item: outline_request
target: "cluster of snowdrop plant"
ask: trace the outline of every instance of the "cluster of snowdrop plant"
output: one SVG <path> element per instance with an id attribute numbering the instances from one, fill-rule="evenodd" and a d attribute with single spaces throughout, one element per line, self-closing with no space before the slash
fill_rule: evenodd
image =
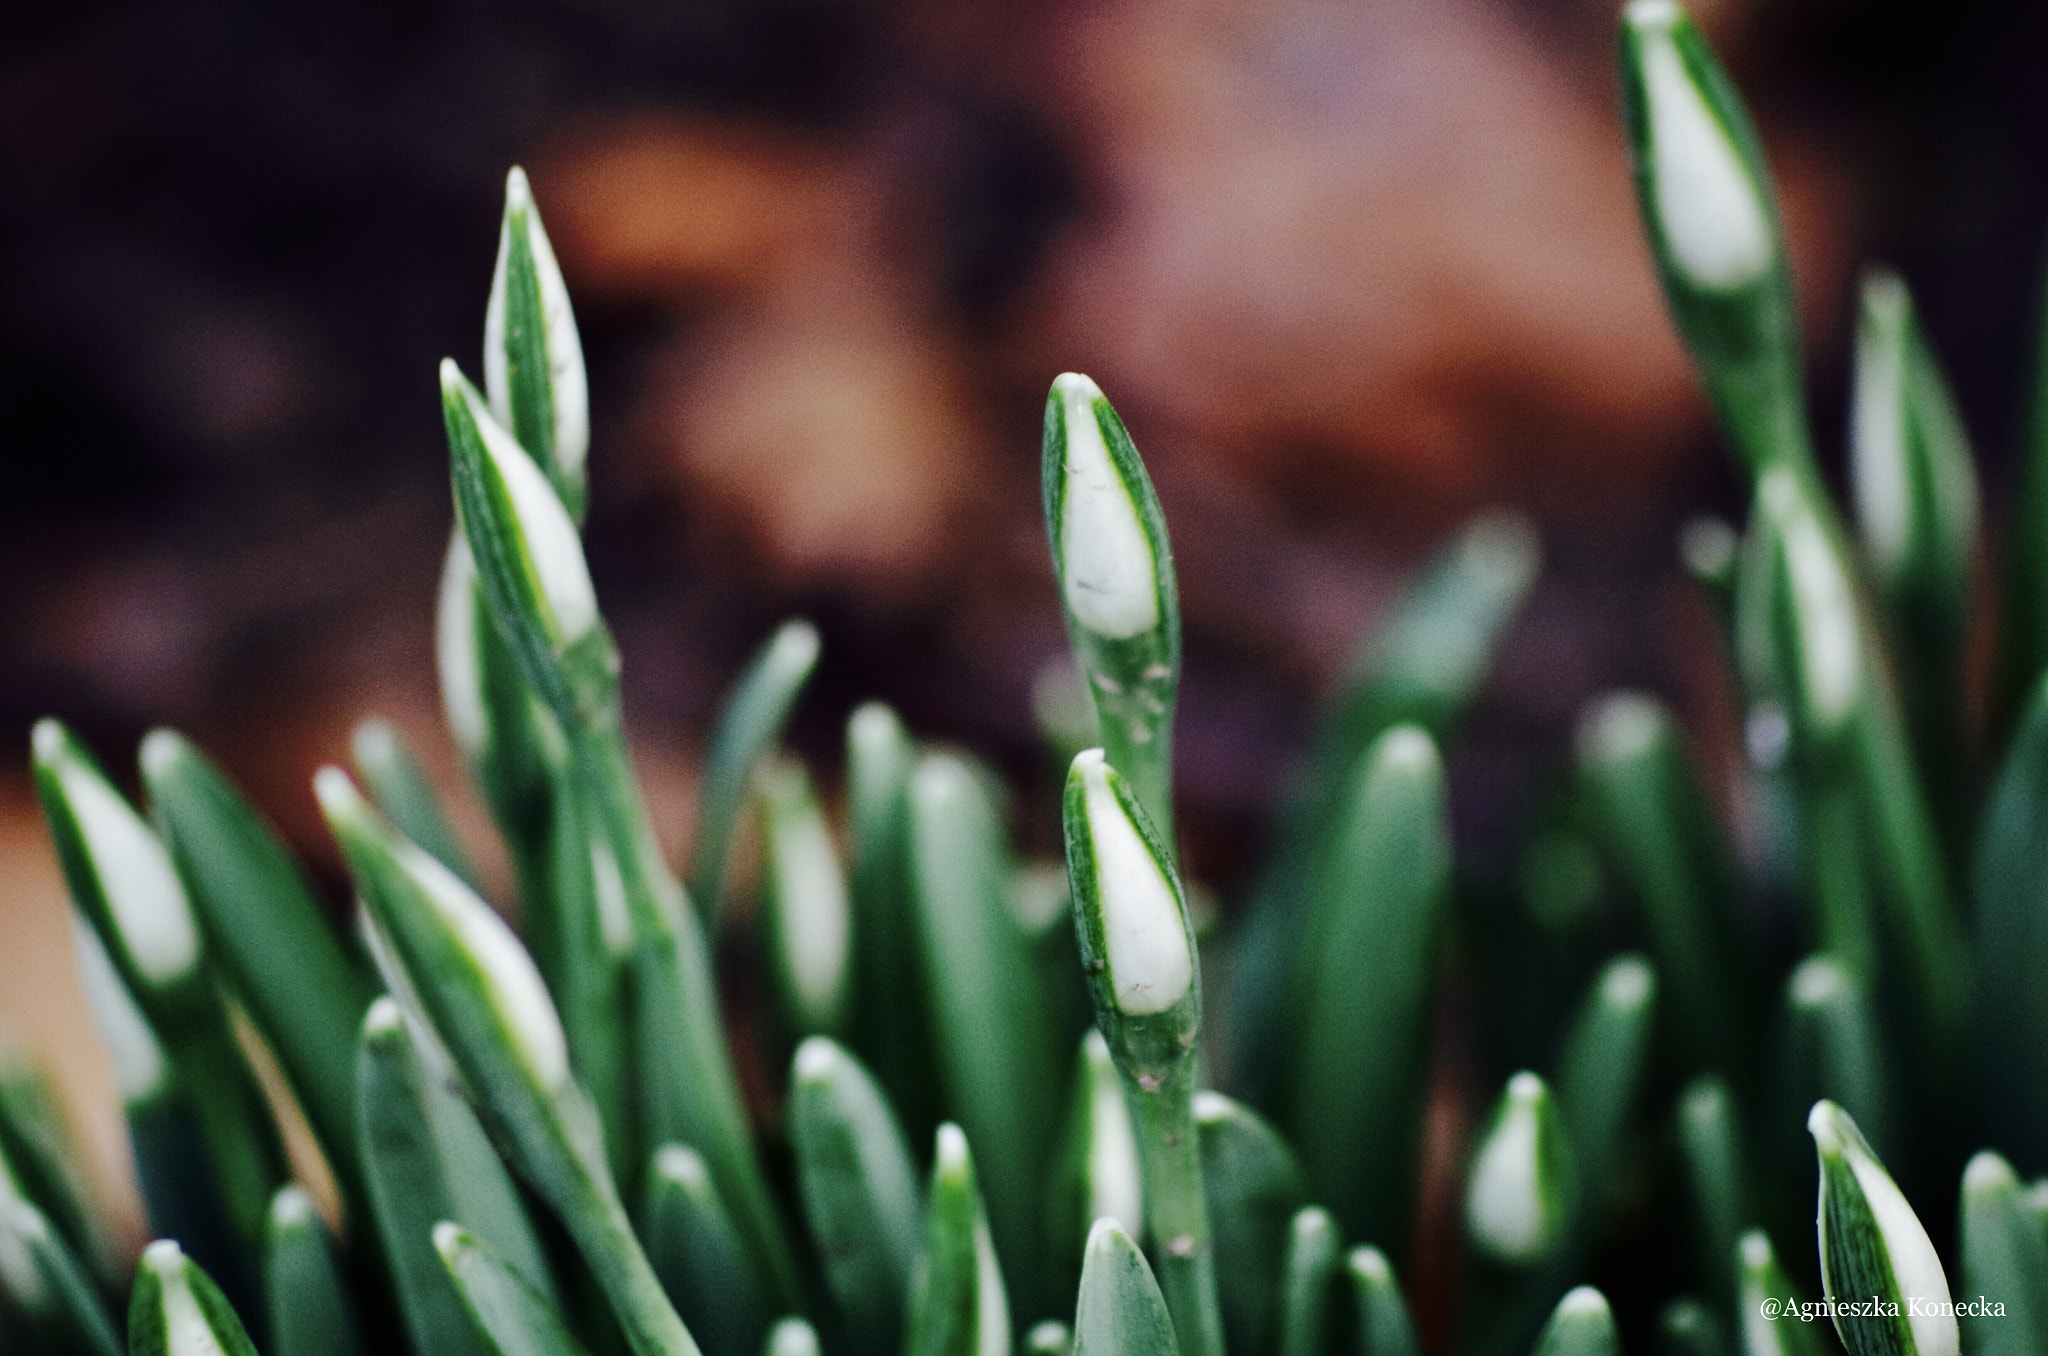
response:
<path id="1" fill-rule="evenodd" d="M 1874 274 L 1862 297 L 1845 524 L 1815 468 L 1783 244 L 1757 140 L 1721 68 L 1672 0 L 1633 0 L 1622 19 L 1621 78 L 1642 211 L 1672 312 L 1754 486 L 1749 526 L 1694 524 L 1682 550 L 1719 616 L 1746 718 L 1746 761 L 1714 795 L 1666 708 L 1642 693 L 1606 695 L 1584 714 L 1573 768 L 1505 901 L 1453 867 L 1443 754 L 1537 568 L 1530 529 L 1506 515 L 1479 518 L 1421 572 L 1331 703 L 1277 818 L 1264 869 L 1225 924 L 1197 926 L 1173 828 L 1172 728 L 1182 648 L 1168 529 L 1131 438 L 1094 382 L 1062 375 L 1046 401 L 1043 511 L 1081 683 L 1047 738 L 1065 750 L 1064 883 L 1014 861 L 995 779 L 967 755 L 921 744 L 879 703 L 856 709 L 847 726 L 840 833 L 780 733 L 821 648 L 805 622 L 777 631 L 733 688 L 707 756 L 687 883 L 660 854 L 623 738 L 617 656 L 582 554 L 588 407 L 575 320 L 523 176 L 511 175 L 477 390 L 452 360 L 441 374 L 457 519 L 440 600 L 439 658 L 449 722 L 512 865 L 518 934 L 492 904 L 406 744 L 375 721 L 313 787 L 354 883 L 354 928 L 340 928 L 267 822 L 205 754 L 167 730 L 141 744 L 141 810 L 55 720 L 33 732 L 35 780 L 76 906 L 79 965 L 114 1062 L 152 1235 L 132 1273 L 91 1211 L 46 1085 L 17 1062 L 0 1079 L 0 1342 L 14 1350 L 147 1356 L 614 1356 L 1418 1356 L 1616 1356 L 1622 1331 L 1673 1356 L 1823 1356 L 1939 1356 L 2048 1356 L 2048 1188 L 2015 1173 L 2048 1169 L 2048 536 L 2015 534 L 2000 695 L 1968 701 L 1963 659 L 1983 564 L 1976 485 L 1961 424 L 1899 280 Z M 714 960 L 747 927 L 770 1001 L 744 1034 L 771 1094 L 744 1098 Z M 2041 407 L 2019 522 L 2048 522 L 2048 404 Z M 304 1121 L 326 1171 L 294 1183 L 279 1118 Z"/>

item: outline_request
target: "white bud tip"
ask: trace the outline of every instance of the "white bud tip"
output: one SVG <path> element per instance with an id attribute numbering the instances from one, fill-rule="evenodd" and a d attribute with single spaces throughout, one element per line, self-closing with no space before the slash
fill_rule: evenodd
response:
<path id="1" fill-rule="evenodd" d="M 1808 1129 L 1822 1155 L 1833 1156 L 1841 1154 L 1848 1143 L 1842 1124 L 1842 1111 L 1832 1102 L 1824 1099 L 1815 1103 L 1809 1114 Z"/>
<path id="2" fill-rule="evenodd" d="M 1441 767 L 1441 761 L 1434 742 L 1424 730 L 1412 724 L 1404 724 L 1393 728 L 1380 737 L 1378 745 L 1377 770 L 1382 773 L 1401 773 L 1411 775 L 1438 772 Z"/>
<path id="3" fill-rule="evenodd" d="M 2019 1182 L 2009 1162 L 1996 1152 L 1980 1151 L 1969 1160 L 1962 1181 L 1963 1190 L 1966 1195 L 1973 1195 L 2018 1190 Z"/>
<path id="4" fill-rule="evenodd" d="M 935 1167 L 941 1175 L 953 1176 L 966 1172 L 969 1166 L 969 1153 L 966 1135 L 956 1123 L 948 1122 L 938 1126 L 935 1143 Z"/>
<path id="5" fill-rule="evenodd" d="M 433 1226 L 432 1241 L 437 1252 L 445 1262 L 449 1262 L 471 1242 L 470 1237 L 461 1226 L 453 1221 L 444 1220 Z"/>
<path id="6" fill-rule="evenodd" d="M 1542 1080 L 1530 1072 L 1516 1074 L 1507 1084 L 1505 1108 L 1480 1148 L 1467 1188 L 1466 1215 L 1471 1234 L 1496 1255 L 1512 1260 L 1532 1260 L 1542 1255 L 1551 1238 L 1551 1222 L 1539 1178 L 1542 1170 L 1538 1106 L 1546 1091 Z"/>
<path id="7" fill-rule="evenodd" d="M 1519 1106 L 1533 1106 L 1546 1091 L 1544 1081 L 1533 1072 L 1523 1071 L 1513 1075 L 1506 1086 L 1506 1093 L 1509 1100 Z"/>
<path id="8" fill-rule="evenodd" d="M 1560 1317 L 1570 1318 L 1603 1317 L 1610 1315 L 1610 1306 L 1603 1294 L 1594 1287 L 1581 1285 L 1568 1292 L 1558 1304 L 1556 1312 Z"/>
<path id="9" fill-rule="evenodd" d="M 362 817 L 366 809 L 366 804 L 348 774 L 339 767 L 328 765 L 320 768 L 314 776 L 313 786 L 317 800 L 326 816 L 331 820 L 356 820 Z"/>
<path id="10" fill-rule="evenodd" d="M 1739 548 L 1740 538 L 1730 525 L 1718 518 L 1702 517 L 1689 520 L 1681 530 L 1679 550 L 1682 560 L 1694 574 L 1712 579 L 1721 578 L 1732 567 Z"/>
<path id="11" fill-rule="evenodd" d="M 165 728 L 156 728 L 146 734 L 139 748 L 139 763 L 146 777 L 152 780 L 168 776 L 190 749 L 189 743 L 175 731 Z"/>
<path id="12" fill-rule="evenodd" d="M 278 1190 L 272 1198 L 270 1209 L 271 1227 L 281 1231 L 301 1229 L 317 1219 L 317 1209 L 312 1197 L 303 1187 L 291 1182 Z"/>
<path id="13" fill-rule="evenodd" d="M 1639 70 L 1646 106 L 1653 206 L 1675 269 L 1695 286 L 1711 291 L 1732 291 L 1756 281 L 1770 264 L 1775 246 L 1758 188 L 1731 137 L 1688 70 L 1671 33 L 1681 14 L 1676 4 L 1651 2 L 1630 5 L 1624 19 L 1639 37 Z"/>
<path id="14" fill-rule="evenodd" d="M 1193 987 L 1194 961 L 1176 889 L 1117 796 L 1101 749 L 1078 754 L 1072 770 L 1082 779 L 1086 827 L 1094 860 L 1096 900 L 1101 913 L 1106 956 L 1114 1001 L 1121 1012 L 1135 1016 L 1165 1012 L 1180 1002 Z"/>
<path id="15" fill-rule="evenodd" d="M 771 1331 L 767 1345 L 767 1356 L 817 1356 L 821 1349 L 817 1333 L 810 1323 L 800 1318 L 789 1317 L 779 1320 Z"/>
<path id="16" fill-rule="evenodd" d="M 1668 727 L 1668 718 L 1657 700 L 1641 692 L 1626 691 L 1607 694 L 1595 700 L 1582 718 L 1577 735 L 1578 752 L 1584 761 L 1598 765 L 1618 765 L 1642 756 L 1654 748 Z"/>
<path id="17" fill-rule="evenodd" d="M 1052 389 L 1060 404 L 1064 443 L 1061 522 L 1056 525 L 1065 598 L 1070 613 L 1085 629 L 1111 639 L 1123 639 L 1147 633 L 1159 624 L 1158 585 L 1153 549 L 1138 510 L 1135 488 L 1126 484 L 1110 453 L 1094 405 L 1103 395 L 1091 379 L 1070 373 L 1057 378 Z"/>
<path id="18" fill-rule="evenodd" d="M 1744 1233 L 1739 1240 L 1739 1248 L 1743 1266 L 1753 1272 L 1760 1272 L 1773 1263 L 1773 1249 L 1768 1237 L 1763 1231 L 1754 1229 Z"/>
<path id="19" fill-rule="evenodd" d="M 1116 1248 L 1120 1240 L 1126 1243 L 1130 1242 L 1128 1233 L 1118 1219 L 1107 1215 L 1095 1220 L 1091 1226 L 1085 1247 L 1089 1254 L 1100 1254 Z"/>
<path id="20" fill-rule="evenodd" d="M 363 1028 L 365 1035 L 377 1037 L 385 1036 L 402 1029 L 404 1022 L 403 1011 L 397 1000 L 389 995 L 380 995 L 371 1005 L 366 1013 Z"/>
<path id="21" fill-rule="evenodd" d="M 820 636 L 814 624 L 803 618 L 786 622 L 775 634 L 772 651 L 772 661 L 777 667 L 789 669 L 808 669 L 814 665 L 820 652 L 821 644 Z"/>
<path id="22" fill-rule="evenodd" d="M 1391 1267 L 1384 1253 L 1372 1246 L 1360 1246 L 1352 1249 L 1348 1259 L 1349 1268 L 1356 1277 L 1377 1286 L 1389 1284 L 1392 1279 Z"/>
<path id="23" fill-rule="evenodd" d="M 158 1239 L 149 1244 L 142 1253 L 141 1264 L 162 1279 L 181 1278 L 185 1257 L 178 1243 L 171 1239 Z"/>
<path id="24" fill-rule="evenodd" d="M 530 208 L 532 202 L 528 178 L 522 167 L 514 165 L 507 173 L 505 192 L 507 210 L 520 210 Z"/>
<path id="25" fill-rule="evenodd" d="M 1789 982 L 1789 992 L 1794 1005 L 1805 1010 L 1817 1009 L 1841 1000 L 1851 992 L 1853 981 L 1847 969 L 1832 957 L 1822 955 L 1809 958 L 1796 968 Z"/>
<path id="26" fill-rule="evenodd" d="M 681 1144 L 667 1144 L 657 1151 L 653 1166 L 656 1176 L 664 1181 L 673 1183 L 692 1193 L 702 1192 L 709 1184 L 708 1169 L 701 1155 L 695 1150 Z"/>
<path id="27" fill-rule="evenodd" d="M 1646 961 L 1638 957 L 1625 957 L 1610 964 L 1601 981 L 1602 1000 L 1610 1008 L 1625 1011 L 1640 1009 L 1652 996 L 1655 984 L 1654 972 Z"/>
<path id="28" fill-rule="evenodd" d="M 1198 1124 L 1212 1125 L 1221 1123 L 1231 1118 L 1236 1110 L 1236 1103 L 1225 1095 L 1206 1089 L 1195 1092 L 1193 1100 L 1193 1114 Z"/>
<path id="29" fill-rule="evenodd" d="M 795 1055 L 793 1065 L 795 1079 L 800 1082 L 822 1082 L 832 1075 L 841 1060 L 838 1046 L 828 1038 L 814 1036 L 802 1041 Z"/>

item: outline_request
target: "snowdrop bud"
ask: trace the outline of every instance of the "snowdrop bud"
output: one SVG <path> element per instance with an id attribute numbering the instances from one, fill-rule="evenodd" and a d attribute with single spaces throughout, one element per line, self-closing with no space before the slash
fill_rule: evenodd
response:
<path id="1" fill-rule="evenodd" d="M 1538 1261 L 1550 1254 L 1562 1232 L 1567 1206 L 1567 1150 L 1562 1123 L 1549 1090 L 1539 1075 L 1524 1071 L 1511 1078 L 1472 1164 L 1465 1202 L 1466 1225 L 1476 1245 L 1498 1260 L 1520 1266 Z"/>
<path id="2" fill-rule="evenodd" d="M 1851 1356 L 1904 1351 L 1907 1356 L 1958 1356 L 1960 1331 L 1950 1305 L 1950 1292 L 1940 1260 L 1921 1222 L 1862 1136 L 1852 1119 L 1831 1101 L 1822 1100 L 1814 1105 L 1807 1124 L 1816 1146 L 1820 1168 L 1818 1227 L 1823 1280 L 1830 1299 L 1872 1298 L 1898 1304 L 1897 1317 L 1837 1314 L 1833 1322 Z"/>

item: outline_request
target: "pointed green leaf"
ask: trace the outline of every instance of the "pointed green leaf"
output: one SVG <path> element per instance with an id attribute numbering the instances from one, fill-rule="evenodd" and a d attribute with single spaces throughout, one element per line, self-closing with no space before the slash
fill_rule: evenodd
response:
<path id="1" fill-rule="evenodd" d="M 0 1049 L 0 1167 L 17 1183 L 19 1196 L 37 1206 L 102 1290 L 112 1290 L 117 1265 L 108 1232 L 92 1211 L 89 1190 L 78 1156 L 78 1148 L 49 1081 L 33 1062 Z"/>
<path id="2" fill-rule="evenodd" d="M 787 1118 L 805 1213 L 849 1341 L 860 1351 L 895 1352 L 902 1344 L 904 1302 L 922 1238 L 923 1212 L 915 1170 L 900 1127 L 880 1088 L 854 1057 L 828 1039 L 813 1037 L 802 1044 L 795 1055 Z"/>
<path id="3" fill-rule="evenodd" d="M 1353 773 L 1356 787 L 1314 893 L 1309 932 L 1303 937 L 1289 1116 L 1315 1198 L 1328 1204 L 1351 1234 L 1380 1240 L 1406 1237 L 1423 1113 L 1423 1058 L 1449 879 L 1450 853 L 1444 772 L 1436 746 L 1418 726 L 1400 724 L 1375 741 Z"/>
<path id="4" fill-rule="evenodd" d="M 1539 1076 L 1526 1071 L 1513 1075 L 1478 1145 L 1467 1182 L 1464 1209 L 1467 1230 L 1479 1250 L 1505 1264 L 1527 1266 L 1550 1256 L 1562 1240 L 1575 1185 L 1568 1132 L 1552 1094 Z"/>
<path id="5" fill-rule="evenodd" d="M 1996 1303 L 1996 1312 L 1968 1312 L 1962 1317 L 1974 1356 L 2039 1356 L 2048 1350 L 2048 1238 L 2022 1198 L 2022 1186 L 2007 1160 L 1988 1150 L 1972 1157 L 1962 1177 L 1960 1210 L 1961 1260 L 1965 1299 L 1986 1307 Z"/>
<path id="6" fill-rule="evenodd" d="M 0 1295 L 27 1316 L 57 1350 L 87 1353 L 91 1356 L 117 1356 L 122 1348 L 100 1287 L 87 1270 L 87 1264 L 38 1207 L 22 1197 L 6 1163 L 0 1161 Z"/>
<path id="7" fill-rule="evenodd" d="M 1333 1305 L 1341 1242 L 1333 1217 L 1320 1207 L 1310 1206 L 1298 1212 L 1292 1221 L 1283 1270 L 1278 1350 L 1279 1356 L 1324 1356 L 1333 1338 Z"/>
<path id="8" fill-rule="evenodd" d="M 1641 956 L 1625 955 L 1609 963 L 1597 977 L 1566 1040 L 1557 1075 L 1558 1105 L 1572 1142 L 1574 1163 L 1583 1193 L 1581 1209 L 1590 1214 L 1605 1204 L 1600 1195 L 1612 1186 L 1631 1112 L 1645 1074 L 1657 991 L 1656 974 Z"/>
<path id="9" fill-rule="evenodd" d="M 1067 1127 L 1057 1156 L 1048 1214 L 1052 1231 L 1048 1249 L 1063 1268 L 1067 1280 L 1077 1278 L 1087 1239 L 1095 1220 L 1111 1217 L 1132 1236 L 1143 1236 L 1142 1180 L 1138 1145 L 1121 1077 L 1099 1032 L 1091 1028 L 1081 1042 Z"/>
<path id="10" fill-rule="evenodd" d="M 1377 1247 L 1363 1246 L 1353 1249 L 1346 1263 L 1354 1291 L 1357 1320 L 1357 1356 L 1419 1356 L 1420 1346 L 1407 1305 L 1386 1256 Z"/>
<path id="11" fill-rule="evenodd" d="M 354 1131 L 352 1072 L 357 1031 L 376 986 L 351 957 L 298 863 L 274 830 L 221 769 L 181 735 L 159 728 L 143 741 L 140 762 L 155 816 L 202 919 L 214 955 L 267 1040 L 350 1198 L 360 1204 L 361 1176 Z"/>
<path id="12" fill-rule="evenodd" d="M 282 1187 L 272 1201 L 264 1263 L 264 1278 L 269 1316 L 269 1341 L 276 1356 L 357 1356 L 362 1350 L 351 1294 L 341 1272 L 333 1244 L 308 1192 L 295 1183 Z"/>
<path id="13" fill-rule="evenodd" d="M 1164 1298 L 1144 1257 L 1128 1234 L 1111 1218 L 1096 1222 L 1087 1242 L 1073 1332 L 1072 1356 L 1179 1356 L 1180 1349 Z"/>
<path id="14" fill-rule="evenodd" d="M 352 734 L 351 749 L 356 767 L 373 801 L 400 831 L 474 887 L 479 879 L 416 755 L 396 727 L 383 718 L 371 718 L 359 723 Z"/>
<path id="15" fill-rule="evenodd" d="M 1794 970 L 1787 984 L 1786 1091 L 1792 1107 L 1825 1098 L 1844 1108 L 1883 1145 L 1889 1125 L 1889 1091 L 1876 1017 L 1866 988 L 1848 968 L 1828 956 L 1813 956 Z"/>
<path id="16" fill-rule="evenodd" d="M 1762 1230 L 1750 1230 L 1744 1234 L 1737 1245 L 1738 1295 L 1742 1356 L 1819 1356 L 1834 1349 L 1794 1307 L 1803 1303 L 1777 1262 L 1768 1236 Z"/>
<path id="17" fill-rule="evenodd" d="M 2048 987 L 2039 982 L 2048 969 L 2048 927 L 2043 927 L 2043 882 L 2048 882 L 2048 681 L 2033 684 L 2028 702 L 1984 808 L 1974 860 L 1975 925 L 1972 1090 L 1990 1137 L 2027 1163 L 2048 1163 Z"/>
<path id="18" fill-rule="evenodd" d="M 705 761 L 691 861 L 690 890 L 708 923 L 715 926 L 723 918 L 732 836 L 754 768 L 780 738 L 793 706 L 816 666 L 820 649 L 819 633 L 809 621 L 797 619 L 785 622 L 760 649 L 726 697 Z"/>
<path id="19" fill-rule="evenodd" d="M 457 1224 L 444 1220 L 432 1229 L 432 1244 L 475 1326 L 494 1356 L 586 1356 L 584 1347 L 569 1330 L 553 1303 L 529 1283 L 521 1272 Z M 677 1351 L 695 1351 L 687 1345 Z"/>
<path id="20" fill-rule="evenodd" d="M 668 1144 L 657 1151 L 647 1175 L 640 1229 L 649 1259 L 670 1298 L 708 1356 L 746 1356 L 757 1351 L 775 1313 L 769 1293 L 744 1240 L 719 1194 L 701 1155 L 684 1145 Z"/>
<path id="21" fill-rule="evenodd" d="M 1833 1318 L 1837 1332 L 1850 1356 L 1957 1356 L 1959 1334 L 1942 1265 L 1921 1223 L 1846 1112 L 1825 1099 L 1814 1106 L 1808 1125 L 1816 1146 L 1820 1168 L 1818 1231 L 1822 1274 L 1829 1300 L 1842 1301 L 1872 1299 L 1882 1312 L 1856 1312 L 1846 1303 L 1837 1304 Z"/>
<path id="22" fill-rule="evenodd" d="M 1743 1221 L 1747 1218 L 1740 1140 L 1732 1099 L 1726 1084 L 1716 1075 L 1704 1075 L 1688 1084 L 1679 1097 L 1677 1113 L 1678 1142 L 1697 1223 L 1700 1267 L 1724 1302 L 1735 1293 L 1737 1245 Z"/>
<path id="23" fill-rule="evenodd" d="M 1292 1150 L 1273 1127 L 1248 1108 L 1217 1092 L 1197 1092 L 1193 1106 L 1201 1147 L 1204 1187 L 1215 1243 L 1216 1271 L 1228 1350 L 1235 1356 L 1263 1356 L 1274 1348 L 1287 1241 L 1294 1214 L 1309 1202 L 1304 1178 Z"/>
<path id="24" fill-rule="evenodd" d="M 1533 1347 L 1533 1356 L 1619 1356 L 1619 1340 L 1609 1303 L 1599 1291 L 1589 1286 L 1580 1286 L 1568 1292 L 1560 1301 Z"/>
<path id="25" fill-rule="evenodd" d="M 909 1296 L 906 1356 L 1008 1356 L 1012 1339 L 1007 1297 L 965 1134 L 949 1122 L 938 1129 L 922 1252 L 915 1269 Z"/>

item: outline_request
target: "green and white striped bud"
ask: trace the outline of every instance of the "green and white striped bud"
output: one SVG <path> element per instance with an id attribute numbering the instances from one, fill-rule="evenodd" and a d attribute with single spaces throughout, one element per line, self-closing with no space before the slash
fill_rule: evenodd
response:
<path id="1" fill-rule="evenodd" d="M 948 1122 L 938 1127 L 923 1249 L 912 1280 L 907 1325 L 906 1356 L 1009 1356 L 1012 1338 L 1008 1301 L 966 1137 L 957 1125 Z"/>
<path id="2" fill-rule="evenodd" d="M 441 367 L 444 421 L 449 443 L 458 516 L 486 597 L 494 608 L 529 683 L 562 720 L 570 719 L 578 702 L 587 704 L 616 684 L 616 654 L 605 632 L 576 526 L 555 488 L 525 449 L 499 423 L 451 359 Z"/>
<path id="3" fill-rule="evenodd" d="M 492 413 L 547 473 L 573 518 L 582 520 L 587 499 L 586 459 L 590 438 L 588 386 L 580 338 L 562 275 L 534 204 L 524 170 L 515 166 L 508 173 L 499 247 L 486 313 L 483 364 L 485 386 Z"/>
<path id="4" fill-rule="evenodd" d="M 161 1239 L 150 1244 L 143 1253 L 131 1299 L 128 1325 L 130 1350 L 164 1356 L 256 1356 L 256 1352 L 239 1318 L 212 1279 L 186 1257 L 175 1240 Z"/>
<path id="5" fill-rule="evenodd" d="M 1522 1267 L 1542 1260 L 1552 1254 L 1564 1234 L 1572 1198 L 1572 1167 L 1566 1129 L 1548 1087 L 1538 1075 L 1524 1070 L 1511 1078 L 1475 1154 L 1466 1189 L 1465 1218 L 1470 1237 L 1483 1252 L 1501 1262 Z"/>
<path id="6" fill-rule="evenodd" d="M 1823 1100 L 1815 1104 L 1807 1122 L 1818 1154 L 1820 1172 L 1818 1230 L 1821 1270 L 1828 1298 L 1840 1301 L 1876 1299 L 1888 1312 L 1878 1314 L 1851 1313 L 1845 1304 L 1835 1311 L 1834 1326 L 1849 1356 L 1958 1356 L 1960 1339 L 1945 1273 L 1925 1229 L 1852 1120 L 1834 1103 Z"/>
<path id="7" fill-rule="evenodd" d="M 1084 1248 L 1083 1267 L 1072 1337 L 1072 1356 L 1179 1356 L 1180 1349 L 1162 1292 L 1136 1243 L 1114 1218 L 1103 1218 L 1094 1222 Z"/>
<path id="8" fill-rule="evenodd" d="M 566 1041 L 556 1009 L 528 953 L 494 910 L 444 865 L 390 829 L 339 768 L 327 767 L 315 777 L 315 791 L 331 829 L 342 848 L 367 909 L 402 981 L 393 988 L 447 1047 L 480 1099 L 494 1105 L 506 1098 L 549 1103 L 572 1084 Z"/>
<path id="9" fill-rule="evenodd" d="M 35 725 L 32 740 L 37 790 L 74 899 L 104 940 L 122 977 L 149 1002 L 188 1002 L 202 977 L 203 944 L 196 918 L 170 856 L 156 832 L 112 785 L 81 744 L 60 723 L 46 718 Z"/>
<path id="10" fill-rule="evenodd" d="M 81 981 L 93 1019 L 110 1054 L 117 1091 L 125 1107 L 134 1107 L 160 1099 L 170 1089 L 170 1068 L 164 1049 L 114 966 L 99 935 L 74 913 L 72 928 Z"/>
<path id="11" fill-rule="evenodd" d="M 1752 667 L 1772 675 L 1781 687 L 1796 727 L 1809 738 L 1830 741 L 1841 737 L 1863 702 L 1866 683 L 1864 642 L 1853 584 L 1843 552 L 1817 510 L 1809 484 L 1790 468 L 1772 467 L 1758 480 L 1756 528 L 1763 590 L 1745 589 L 1741 607 L 1742 642 Z"/>
<path id="12" fill-rule="evenodd" d="M 1064 823 L 1070 887 L 1082 957 L 1101 1030 L 1120 1065 L 1139 1080 L 1157 1082 L 1192 1059 L 1201 1015 L 1194 937 L 1177 872 L 1132 789 L 1098 750 L 1083 751 L 1072 763 L 1064 795 Z"/>
<path id="13" fill-rule="evenodd" d="M 1163 513 L 1128 432 L 1094 381 L 1070 372 L 1056 379 L 1047 398 L 1043 451 L 1043 491 L 1047 528 L 1073 646 L 1095 707 L 1103 741 L 1115 762 L 1131 777 L 1148 812 L 1171 844 L 1170 740 L 1180 661 L 1180 624 L 1176 583 Z"/>

